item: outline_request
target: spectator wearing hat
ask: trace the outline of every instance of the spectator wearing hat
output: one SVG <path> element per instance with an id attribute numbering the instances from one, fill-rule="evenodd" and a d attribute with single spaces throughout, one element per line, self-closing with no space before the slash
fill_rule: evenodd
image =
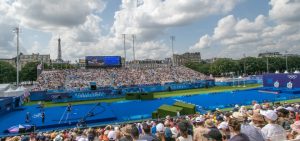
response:
<path id="1" fill-rule="evenodd" d="M 229 140 L 230 138 L 230 131 L 228 125 L 228 123 L 224 121 L 222 122 L 218 125 L 218 130 L 219 128 L 221 135 L 222 133 L 222 139 L 225 140 Z"/>
<path id="2" fill-rule="evenodd" d="M 131 141 L 134 139 L 131 137 L 131 133 L 132 127 L 131 125 L 127 125 L 122 128 L 121 129 L 121 134 L 123 135 L 120 139 L 119 141 Z"/>
<path id="3" fill-rule="evenodd" d="M 164 141 L 165 141 L 165 135 L 164 131 L 165 133 L 165 128 L 163 124 L 161 123 L 160 123 L 156 125 L 156 136 L 157 136 L 159 140 Z"/>
<path id="4" fill-rule="evenodd" d="M 110 141 L 115 141 L 117 138 L 116 132 L 112 130 L 110 132 L 109 130 L 108 136 L 107 136 L 109 140 Z"/>
<path id="5" fill-rule="evenodd" d="M 208 130 L 208 132 L 202 136 L 206 137 L 208 140 L 215 140 L 217 141 L 222 140 L 222 135 L 221 133 L 217 128 L 214 123 L 212 119 L 207 119 L 205 122 L 205 126 Z"/>
<path id="6" fill-rule="evenodd" d="M 264 141 L 264 139 L 262 133 L 261 134 L 260 129 L 258 129 L 254 126 L 250 124 L 246 121 L 247 117 L 247 115 L 245 113 L 241 112 L 234 112 L 232 116 L 235 120 L 240 122 L 241 128 L 240 126 L 240 130 L 239 132 L 244 134 L 247 135 L 250 141 Z"/>
<path id="7" fill-rule="evenodd" d="M 232 111 L 235 112 L 239 111 L 239 105 L 236 104 L 233 109 Z"/>
<path id="8" fill-rule="evenodd" d="M 300 121 L 296 121 L 295 123 L 291 125 L 292 133 L 291 133 L 293 137 L 292 139 L 300 139 Z"/>
<path id="9" fill-rule="evenodd" d="M 148 123 L 143 123 L 142 125 L 142 129 L 143 131 L 141 135 L 140 133 L 139 140 L 154 141 L 158 141 L 158 138 L 150 133 L 151 128 L 150 125 L 146 124 Z"/>
<path id="10" fill-rule="evenodd" d="M 189 135 L 188 133 L 189 123 L 186 121 L 180 121 L 182 122 L 178 123 L 178 127 L 179 129 L 180 135 L 177 139 L 176 141 L 193 141 L 193 139 L 192 135 Z"/>
<path id="11" fill-rule="evenodd" d="M 250 118 L 251 122 L 249 124 L 254 126 L 260 130 L 261 130 L 261 129 L 264 125 L 265 121 L 263 115 L 262 115 L 259 113 L 254 113 Z"/>
<path id="12" fill-rule="evenodd" d="M 286 133 L 283 127 L 277 124 L 276 125 L 276 121 L 278 117 L 274 110 L 268 110 L 266 111 L 260 111 L 260 112 L 265 118 L 268 124 L 264 126 L 261 130 L 265 139 L 265 140 L 274 141 L 282 141 L 286 139 Z"/>
<path id="13" fill-rule="evenodd" d="M 196 141 L 207 141 L 207 138 L 203 136 L 203 135 L 209 131 L 208 129 L 204 127 L 205 118 L 203 117 L 196 117 L 195 121 L 195 125 L 196 129 L 195 127 L 194 132 L 193 140 Z"/>
<path id="14" fill-rule="evenodd" d="M 239 120 L 235 118 L 231 118 L 230 120 L 229 118 L 228 126 L 231 133 L 231 139 L 230 137 L 229 141 L 250 141 L 249 137 L 246 134 L 242 133 L 241 132 L 241 121 L 239 121 Z"/>

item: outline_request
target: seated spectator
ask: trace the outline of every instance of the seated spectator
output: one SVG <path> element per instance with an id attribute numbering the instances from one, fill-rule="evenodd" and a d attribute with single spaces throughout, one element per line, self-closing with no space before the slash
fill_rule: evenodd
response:
<path id="1" fill-rule="evenodd" d="M 121 128 L 121 132 L 123 136 L 120 138 L 120 141 L 132 141 L 133 139 L 131 135 L 132 126 L 130 125 L 126 125 L 125 127 Z"/>
<path id="2" fill-rule="evenodd" d="M 282 141 L 286 139 L 286 133 L 283 127 L 277 124 L 276 125 L 276 121 L 278 117 L 274 110 L 268 110 L 266 111 L 261 111 L 261 113 L 265 118 L 268 124 L 264 126 L 261 130 L 265 139 L 265 140 L 270 141 Z"/>
<path id="3" fill-rule="evenodd" d="M 234 118 L 233 118 L 229 120 L 228 126 L 231 133 L 231 139 L 230 137 L 229 141 L 250 141 L 249 137 L 245 134 L 240 132 L 241 130 L 241 123 L 238 119 Z"/>
<path id="4" fill-rule="evenodd" d="M 150 133 L 151 128 L 150 125 L 146 124 L 148 123 L 143 123 L 142 126 L 143 133 L 141 135 L 140 133 L 139 140 L 154 141 L 158 141 L 158 138 Z"/>
<path id="5" fill-rule="evenodd" d="M 195 141 L 207 141 L 207 139 L 208 138 L 204 137 L 204 134 L 208 133 L 209 130 L 208 129 L 204 127 L 205 118 L 203 117 L 196 117 L 195 122 L 194 134 L 193 139 Z"/>
<path id="6" fill-rule="evenodd" d="M 180 135 L 177 139 L 177 141 L 193 141 L 193 137 L 192 136 L 188 134 L 189 123 L 187 121 L 183 121 L 179 123 L 178 122 L 178 126 L 180 134 Z"/>

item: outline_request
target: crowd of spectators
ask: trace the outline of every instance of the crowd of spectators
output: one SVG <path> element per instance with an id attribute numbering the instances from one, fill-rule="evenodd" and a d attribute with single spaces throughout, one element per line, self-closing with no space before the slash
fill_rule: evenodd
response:
<path id="1" fill-rule="evenodd" d="M 209 78 L 203 74 L 182 66 L 175 67 L 165 66 L 166 67 L 148 68 L 112 68 L 90 69 L 74 69 L 43 71 L 37 80 L 37 83 L 34 90 L 56 89 L 61 88 L 71 89 L 74 88 L 83 88 L 88 87 L 90 82 L 96 82 L 98 87 L 123 86 L 141 85 L 156 84 L 162 84 L 168 82 L 183 82 L 188 81 L 203 80 Z"/>
<path id="2" fill-rule="evenodd" d="M 197 114 L 193 115 L 172 117 L 168 116 L 165 119 L 151 120 L 138 123 L 134 123 L 119 125 L 108 125 L 105 127 L 81 128 L 76 128 L 67 130 L 46 132 L 31 133 L 30 135 L 7 137 L 2 140 L 9 141 L 16 141 L 20 140 L 25 141 L 94 141 L 135 141 L 139 140 L 148 141 L 225 141 L 271 141 L 300 140 L 300 124 L 298 112 L 300 109 L 300 105 L 297 103 L 290 104 L 284 103 L 285 104 L 276 103 L 272 105 L 268 103 L 259 104 L 254 101 L 252 107 L 239 106 L 237 105 L 230 111 L 225 112 L 218 109 L 201 115 Z"/>

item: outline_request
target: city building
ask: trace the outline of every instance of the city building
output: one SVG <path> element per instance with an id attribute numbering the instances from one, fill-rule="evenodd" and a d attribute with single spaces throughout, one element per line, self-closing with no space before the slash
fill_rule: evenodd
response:
<path id="1" fill-rule="evenodd" d="M 49 64 L 51 60 L 50 59 L 50 54 L 46 54 L 44 55 L 37 53 L 37 54 L 25 55 L 22 53 L 21 52 L 19 56 L 20 70 L 28 63 L 31 62 L 40 62 Z M 15 57 L 11 59 L 0 59 L 0 61 L 8 62 L 9 63 L 13 66 L 16 67 L 17 58 Z"/>
<path id="2" fill-rule="evenodd" d="M 158 60 L 148 59 L 144 59 L 146 60 L 142 60 L 128 61 L 126 63 L 126 67 L 130 67 L 145 68 L 151 68 L 164 67 L 170 65 L 170 64 L 167 59 L 163 60 Z"/>
<path id="3" fill-rule="evenodd" d="M 178 54 L 174 54 L 173 58 L 174 60 L 174 65 L 183 65 L 189 62 L 195 62 L 200 63 L 201 61 L 201 56 L 200 52 L 196 52 L 192 53 L 187 52 L 185 53 L 180 55 Z"/>
<path id="4" fill-rule="evenodd" d="M 282 57 L 283 55 L 279 52 L 265 52 L 264 53 L 260 53 L 259 52 L 258 57 Z"/>

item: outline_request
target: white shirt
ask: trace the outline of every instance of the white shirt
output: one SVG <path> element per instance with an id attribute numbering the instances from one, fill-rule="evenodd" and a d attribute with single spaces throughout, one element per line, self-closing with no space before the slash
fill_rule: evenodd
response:
<path id="1" fill-rule="evenodd" d="M 191 135 L 190 136 L 189 134 L 187 138 L 181 137 L 183 136 L 178 137 L 178 140 L 181 141 L 193 141 L 193 139 Z"/>
<path id="2" fill-rule="evenodd" d="M 286 140 L 286 133 L 283 127 L 277 124 L 268 124 L 264 126 L 261 130 L 263 135 L 266 140 L 268 139 L 272 141 L 281 141 Z"/>

